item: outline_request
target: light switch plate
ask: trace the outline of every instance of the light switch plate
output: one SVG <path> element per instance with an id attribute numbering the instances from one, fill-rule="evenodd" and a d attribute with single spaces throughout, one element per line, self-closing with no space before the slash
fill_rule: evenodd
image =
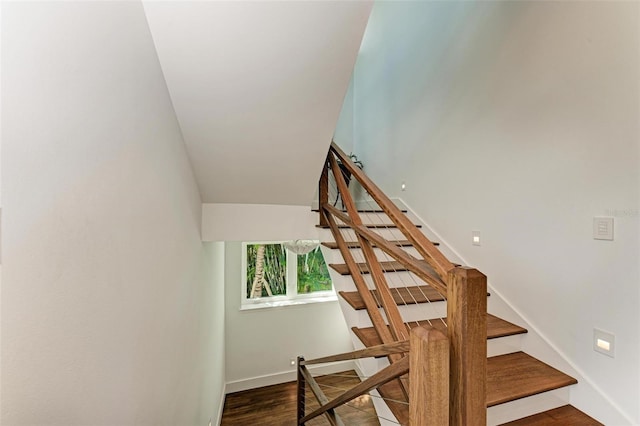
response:
<path id="1" fill-rule="evenodd" d="M 613 231 L 614 222 L 613 217 L 594 217 L 593 224 L 593 238 L 599 240 L 614 240 L 614 229 Z"/>

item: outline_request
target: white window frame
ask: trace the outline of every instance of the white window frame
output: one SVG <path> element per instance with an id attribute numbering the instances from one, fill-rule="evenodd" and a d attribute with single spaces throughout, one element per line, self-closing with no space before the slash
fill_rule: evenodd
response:
<path id="1" fill-rule="evenodd" d="M 240 288 L 241 296 L 240 310 L 247 310 L 298 305 L 325 302 L 336 301 L 337 297 L 334 289 L 333 280 L 331 280 L 332 286 L 331 290 L 320 291 L 304 294 L 297 294 L 297 254 L 287 251 L 286 295 L 280 295 L 255 298 L 248 298 L 246 286 L 247 278 L 247 245 L 256 244 L 283 244 L 287 241 L 281 240 L 276 241 L 246 241 L 241 243 L 242 257 L 241 265 L 242 269 L 242 279 Z"/>

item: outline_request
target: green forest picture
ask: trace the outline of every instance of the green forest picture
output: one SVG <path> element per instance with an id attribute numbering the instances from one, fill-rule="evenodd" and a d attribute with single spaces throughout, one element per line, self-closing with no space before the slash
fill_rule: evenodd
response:
<path id="1" fill-rule="evenodd" d="M 302 294 L 319 291 L 326 291 L 332 289 L 332 284 L 327 267 L 319 246 L 316 249 L 306 254 L 297 256 L 297 286 L 298 294 Z"/>
<path id="2" fill-rule="evenodd" d="M 267 297 L 287 294 L 287 258 L 297 262 L 296 277 L 289 277 L 297 280 L 297 294 L 306 294 L 314 292 L 332 290 L 332 285 L 328 270 L 319 246 L 308 253 L 297 255 L 293 253 L 288 253 L 283 244 L 247 244 L 246 248 L 247 260 L 247 274 L 246 284 L 247 298 Z"/>

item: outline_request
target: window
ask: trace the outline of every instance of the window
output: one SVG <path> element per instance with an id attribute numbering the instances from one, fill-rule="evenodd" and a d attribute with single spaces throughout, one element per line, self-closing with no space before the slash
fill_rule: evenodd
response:
<path id="1" fill-rule="evenodd" d="M 259 242 L 243 243 L 243 309 L 249 309 L 259 307 L 278 306 L 332 300 L 336 299 L 328 269 L 321 252 L 319 242 L 315 241 L 298 240 L 289 242 Z"/>

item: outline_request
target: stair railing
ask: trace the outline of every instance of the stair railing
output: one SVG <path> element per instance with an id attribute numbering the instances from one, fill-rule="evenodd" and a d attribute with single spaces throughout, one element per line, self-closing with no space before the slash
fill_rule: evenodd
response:
<path id="1" fill-rule="evenodd" d="M 323 414 L 332 426 L 345 425 L 335 409 L 367 393 L 390 381 L 408 373 L 410 377 L 409 404 L 409 426 L 441 426 L 447 424 L 449 417 L 449 345 L 447 337 L 437 329 L 430 327 L 411 329 L 410 339 L 307 361 L 302 357 L 298 357 L 297 366 L 297 424 L 301 425 Z M 309 365 L 359 359 L 369 357 L 377 357 L 397 355 L 409 353 L 409 357 L 404 357 L 399 361 L 392 364 L 331 400 L 326 397 L 321 387 L 306 367 Z M 320 406 L 307 414 L 306 409 L 306 385 L 308 385 Z"/>
<path id="2" fill-rule="evenodd" d="M 486 425 L 486 363 L 487 357 L 486 336 L 487 288 L 486 277 L 475 269 L 453 265 L 438 249 L 411 221 L 333 141 L 319 183 L 319 201 L 320 225 L 330 228 L 376 331 L 383 345 L 409 339 L 409 330 L 403 320 L 384 276 L 383 270 L 374 253 L 373 248 L 379 248 L 409 271 L 427 283 L 447 299 L 447 326 L 450 362 L 449 395 L 449 425 Z M 366 226 L 358 212 L 357 204 L 350 193 L 343 169 L 355 179 L 418 252 L 420 258 L 415 257 Z M 348 227 L 354 232 L 364 255 L 367 271 L 371 275 L 376 291 L 375 297 L 369 289 L 355 260 L 340 230 L 341 227 Z M 342 201 L 343 209 L 339 209 L 329 203 L 329 177 L 331 173 L 339 196 Z M 389 355 L 390 363 L 405 362 L 401 354 L 394 353 Z M 384 310 L 384 318 L 380 311 L 379 306 Z"/>

